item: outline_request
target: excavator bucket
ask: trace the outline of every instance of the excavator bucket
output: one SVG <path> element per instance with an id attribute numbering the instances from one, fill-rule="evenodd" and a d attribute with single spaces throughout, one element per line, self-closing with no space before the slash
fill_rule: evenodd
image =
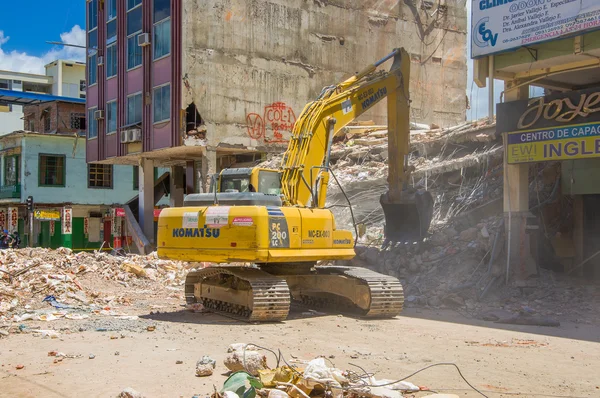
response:
<path id="1" fill-rule="evenodd" d="M 385 229 L 384 231 L 386 243 L 421 242 L 427 234 L 433 215 L 433 207 L 434 201 L 431 193 L 425 190 L 407 190 L 402 192 L 402 198 L 400 202 L 389 201 L 388 193 L 383 194 L 380 199 L 385 218 Z"/>

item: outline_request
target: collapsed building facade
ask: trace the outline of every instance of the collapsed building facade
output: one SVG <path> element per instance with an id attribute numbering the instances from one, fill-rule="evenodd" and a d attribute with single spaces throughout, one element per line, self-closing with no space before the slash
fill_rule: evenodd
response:
<path id="1" fill-rule="evenodd" d="M 340 81 L 387 54 L 395 47 L 404 47 L 411 56 L 411 121 L 433 123 L 445 128 L 464 121 L 466 105 L 466 11 L 464 1 L 432 1 L 405 2 L 394 0 L 377 1 L 301 0 L 208 1 L 190 0 L 133 0 L 128 2 L 87 0 L 88 87 L 87 92 L 88 131 L 87 162 L 140 165 L 140 224 L 149 237 L 153 226 L 144 224 L 143 219 L 152 219 L 153 204 L 151 171 L 155 166 L 171 167 L 171 196 L 173 205 L 181 205 L 184 193 L 205 192 L 208 187 L 208 175 L 227 167 L 254 164 L 267 152 L 280 152 L 286 147 L 294 122 L 306 103 L 317 96 L 323 87 Z M 365 116 L 379 123 L 384 123 L 385 107 L 383 103 Z"/>

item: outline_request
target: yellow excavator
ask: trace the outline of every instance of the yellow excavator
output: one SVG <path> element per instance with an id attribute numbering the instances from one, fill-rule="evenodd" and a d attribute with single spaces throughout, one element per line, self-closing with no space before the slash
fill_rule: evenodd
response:
<path id="1" fill-rule="evenodd" d="M 327 189 L 331 176 L 337 181 L 329 165 L 334 137 L 342 128 L 386 97 L 388 113 L 389 189 L 380 199 L 385 215 L 385 238 L 392 242 L 420 241 L 426 235 L 432 217 L 433 198 L 427 191 L 408 189 L 406 185 L 411 171 L 408 164 L 409 144 L 409 95 L 410 57 L 404 49 L 396 49 L 389 55 L 338 85 L 325 87 L 317 99 L 307 104 L 296 122 L 279 170 L 261 168 L 225 169 L 214 179 L 210 193 L 186 195 L 183 207 L 164 209 L 158 218 L 157 249 L 159 258 L 195 262 L 220 263 L 192 271 L 186 276 L 185 293 L 187 303 L 201 302 L 208 309 L 248 321 L 280 321 L 287 318 L 292 300 L 312 308 L 337 310 L 371 318 L 396 316 L 403 309 L 403 291 L 399 280 L 364 268 L 316 264 L 321 261 L 350 260 L 355 256 L 353 235 L 350 231 L 337 229 L 333 214 L 326 206 Z M 394 61 L 389 71 L 377 70 L 379 66 L 390 59 Z"/>

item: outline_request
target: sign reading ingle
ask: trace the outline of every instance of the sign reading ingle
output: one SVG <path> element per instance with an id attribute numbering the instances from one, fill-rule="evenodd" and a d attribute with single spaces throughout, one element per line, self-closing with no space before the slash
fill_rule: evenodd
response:
<path id="1" fill-rule="evenodd" d="M 506 156 L 509 164 L 589 158 L 600 157 L 600 87 L 525 100 L 509 102 L 497 105 L 497 132 L 506 134 Z"/>

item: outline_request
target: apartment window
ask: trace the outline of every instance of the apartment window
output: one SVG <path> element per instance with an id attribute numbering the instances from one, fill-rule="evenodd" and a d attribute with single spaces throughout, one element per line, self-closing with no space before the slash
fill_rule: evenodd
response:
<path id="1" fill-rule="evenodd" d="M 6 79 L 0 79 L 0 89 L 4 89 L 9 90 L 11 89 L 11 81 Z"/>
<path id="2" fill-rule="evenodd" d="M 107 102 L 106 111 L 106 134 L 111 134 L 117 131 L 117 101 Z"/>
<path id="3" fill-rule="evenodd" d="M 34 132 L 35 130 L 35 123 L 33 119 L 31 119 L 27 122 L 29 122 L 29 129 L 27 130 Z"/>
<path id="4" fill-rule="evenodd" d="M 127 34 L 128 36 L 136 32 L 140 32 L 142 29 L 142 7 L 138 5 L 134 8 L 127 10 Z"/>
<path id="5" fill-rule="evenodd" d="M 11 156 L 6 156 L 4 160 L 5 164 L 4 181 L 4 186 L 13 186 L 19 184 L 20 180 L 19 169 L 19 159 L 20 159 L 19 155 L 13 155 Z"/>
<path id="6" fill-rule="evenodd" d="M 127 0 L 127 9 L 129 10 L 133 8 L 139 6 L 137 5 L 141 5 L 142 1 L 143 0 Z"/>
<path id="7" fill-rule="evenodd" d="M 154 25 L 154 58 L 155 60 L 167 55 L 170 53 L 170 19 L 167 19 Z"/>
<path id="8" fill-rule="evenodd" d="M 106 39 L 107 44 L 110 44 L 115 42 L 116 41 L 117 31 L 117 22 L 116 18 L 111 21 L 107 22 L 107 41 Z"/>
<path id="9" fill-rule="evenodd" d="M 88 111 L 88 121 L 89 119 L 88 126 L 88 139 L 92 139 L 97 137 L 98 135 L 98 122 L 95 117 L 95 113 L 97 109 L 98 108 L 90 108 Z"/>
<path id="10" fill-rule="evenodd" d="M 139 190 L 139 166 L 133 166 L 133 190 Z"/>
<path id="11" fill-rule="evenodd" d="M 80 130 L 85 130 L 86 128 L 86 118 L 84 113 L 71 113 L 70 116 L 70 125 L 71 129 Z"/>
<path id="12" fill-rule="evenodd" d="M 112 188 L 113 182 L 113 165 L 88 164 L 88 188 Z"/>
<path id="13" fill-rule="evenodd" d="M 105 69 L 106 67 L 107 78 L 114 77 L 117 73 L 117 47 L 116 43 L 108 46 L 106 52 L 107 52 L 106 57 L 106 64 Z"/>
<path id="14" fill-rule="evenodd" d="M 127 38 L 127 68 L 132 69 L 142 64 L 142 48 L 138 44 L 138 40 L 139 32 Z"/>
<path id="15" fill-rule="evenodd" d="M 97 56 L 95 53 L 94 55 L 88 58 L 88 81 L 90 86 L 96 84 L 97 82 Z"/>
<path id="16" fill-rule="evenodd" d="M 160 87 L 155 88 L 153 92 L 153 117 L 154 123 L 170 120 L 170 85 L 165 85 Z"/>
<path id="17" fill-rule="evenodd" d="M 80 80 L 79 87 L 79 91 L 86 91 L 86 81 L 84 80 Z"/>
<path id="18" fill-rule="evenodd" d="M 106 5 L 107 21 L 109 21 L 117 17 L 117 0 L 106 0 Z"/>
<path id="19" fill-rule="evenodd" d="M 65 186 L 65 155 L 39 155 L 39 186 Z"/>
<path id="20" fill-rule="evenodd" d="M 97 28 L 97 0 L 92 0 L 88 2 L 88 31 L 91 31 L 92 29 Z"/>
<path id="21" fill-rule="evenodd" d="M 154 0 L 153 5 L 154 38 L 153 41 L 154 59 L 160 58 L 169 54 L 171 45 L 171 31 L 170 8 L 170 0 Z"/>
<path id="22" fill-rule="evenodd" d="M 153 22 L 156 23 L 170 17 L 170 11 L 171 0 L 153 0 Z"/>
<path id="23" fill-rule="evenodd" d="M 140 123 L 142 120 L 142 94 L 138 93 L 130 96 L 127 99 L 127 113 L 126 122 L 128 125 L 136 123 Z"/>

